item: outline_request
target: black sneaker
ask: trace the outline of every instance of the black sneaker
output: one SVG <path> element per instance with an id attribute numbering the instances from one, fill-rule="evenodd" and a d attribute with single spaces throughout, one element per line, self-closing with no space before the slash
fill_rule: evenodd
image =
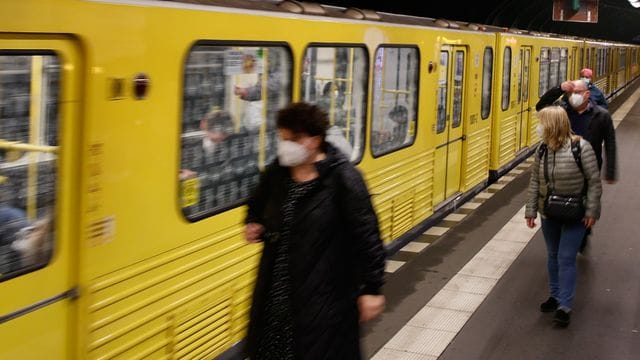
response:
<path id="1" fill-rule="evenodd" d="M 554 323 L 558 326 L 563 328 L 568 326 L 570 322 L 570 312 L 567 312 L 561 309 L 557 309 L 555 313 L 553 320 Z"/>
<path id="2" fill-rule="evenodd" d="M 556 311 L 559 304 L 557 300 L 553 297 L 549 297 L 547 301 L 546 301 L 540 305 L 540 311 L 546 313 Z"/>

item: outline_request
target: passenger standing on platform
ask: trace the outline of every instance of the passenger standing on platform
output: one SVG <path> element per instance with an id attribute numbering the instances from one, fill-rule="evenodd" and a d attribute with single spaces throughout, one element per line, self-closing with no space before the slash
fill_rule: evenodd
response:
<path id="1" fill-rule="evenodd" d="M 248 351 L 251 359 L 360 359 L 359 336 L 359 323 L 375 318 L 383 311 L 385 299 L 381 292 L 383 281 L 385 254 L 378 227 L 378 221 L 365 183 L 360 173 L 339 150 L 325 140 L 325 133 L 329 123 L 326 113 L 317 106 L 304 103 L 294 103 L 278 112 L 277 125 L 279 136 L 277 160 L 266 169 L 254 194 L 248 203 L 245 234 L 246 240 L 251 243 L 262 241 L 264 245 L 253 300 L 248 337 Z"/>
<path id="2" fill-rule="evenodd" d="M 614 183 L 617 178 L 617 157 L 615 132 L 611 116 L 607 110 L 593 104 L 590 100 L 591 94 L 585 82 L 581 80 L 563 82 L 559 87 L 552 88 L 544 94 L 536 105 L 536 110 L 539 111 L 543 108 L 555 103 L 565 109 L 570 120 L 572 131 L 589 142 L 595 153 L 598 163 L 598 168 L 601 169 L 603 163 L 602 152 L 602 144 L 604 143 L 606 158 L 605 180 L 610 184 Z M 556 103 L 556 101 L 561 95 L 562 99 Z"/>
<path id="3" fill-rule="evenodd" d="M 537 111 L 552 104 L 561 96 L 563 97 L 557 103 L 566 110 L 570 120 L 573 132 L 588 141 L 594 150 L 598 164 L 598 170 L 602 168 L 603 161 L 602 154 L 602 145 L 604 141 L 606 157 L 605 181 L 609 184 L 613 184 L 617 179 L 617 156 L 615 132 L 611 116 L 605 108 L 593 104 L 591 92 L 583 80 L 564 81 L 560 87 L 552 88 L 544 94 L 536 105 Z M 591 229 L 588 229 L 580 248 L 581 253 L 586 246 L 588 237 L 591 233 Z M 582 73 L 589 75 L 588 69 L 583 69 Z"/>
<path id="4" fill-rule="evenodd" d="M 572 134 L 569 120 L 566 112 L 561 106 L 551 106 L 539 111 L 540 124 L 538 130 L 543 143 L 537 150 L 530 181 L 525 215 L 527 226 L 531 228 L 535 227 L 535 220 L 538 211 L 542 218 L 541 223 L 548 254 L 547 265 L 549 277 L 550 298 L 539 306 L 542 312 L 555 312 L 554 321 L 557 325 L 564 327 L 569 324 L 577 277 L 576 266 L 576 257 L 586 230 L 592 227 L 600 215 L 600 198 L 602 190 L 596 157 L 590 144 L 578 136 Z M 547 217 L 544 212 L 544 201 L 549 187 L 561 194 L 586 194 L 585 215 L 582 221 L 561 221 Z M 581 170 L 572 151 L 572 141 L 579 141 Z M 543 145 L 547 149 L 542 156 Z M 540 158 L 546 158 L 545 162 Z"/>

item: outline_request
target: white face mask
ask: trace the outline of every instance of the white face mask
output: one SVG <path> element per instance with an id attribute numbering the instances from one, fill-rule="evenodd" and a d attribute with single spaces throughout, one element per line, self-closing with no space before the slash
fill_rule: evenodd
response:
<path id="1" fill-rule="evenodd" d="M 202 141 L 202 145 L 205 152 L 205 153 L 209 155 L 213 153 L 216 146 L 216 143 L 212 141 L 209 137 L 205 136 Z"/>
<path id="2" fill-rule="evenodd" d="M 574 108 L 577 108 L 581 106 L 583 104 L 584 100 L 584 99 L 583 95 L 575 93 L 574 93 L 569 97 L 569 101 L 570 105 Z"/>
<path id="3" fill-rule="evenodd" d="M 536 132 L 539 138 L 543 139 L 544 130 L 541 124 L 538 124 L 536 127 Z"/>
<path id="4" fill-rule="evenodd" d="M 583 77 L 582 76 L 581 80 L 584 81 L 588 86 L 591 80 L 589 78 Z"/>
<path id="5" fill-rule="evenodd" d="M 291 167 L 299 165 L 305 162 L 309 156 L 309 153 L 306 147 L 294 141 L 286 140 L 278 140 L 277 152 L 278 158 L 280 165 L 287 167 Z"/>

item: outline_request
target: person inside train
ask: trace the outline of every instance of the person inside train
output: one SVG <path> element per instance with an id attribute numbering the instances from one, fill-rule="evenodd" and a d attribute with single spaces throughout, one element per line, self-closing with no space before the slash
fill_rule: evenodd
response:
<path id="1" fill-rule="evenodd" d="M 182 165 L 191 165 L 191 168 L 183 168 L 180 172 L 180 181 L 196 177 L 199 182 L 200 203 L 204 203 L 206 209 L 211 209 L 227 205 L 240 198 L 248 196 L 250 189 L 256 184 L 246 184 L 245 177 L 250 177 L 258 174 L 257 163 L 257 154 L 253 153 L 253 147 L 252 139 L 242 127 L 236 132 L 234 132 L 235 125 L 231 114 L 224 110 L 213 109 L 201 121 L 201 129 L 205 131 L 200 144 L 189 156 L 193 158 L 191 162 L 183 158 Z M 190 153 L 183 151 L 183 157 Z M 253 182 L 257 183 L 257 176 Z"/>
<path id="2" fill-rule="evenodd" d="M 20 254 L 18 250 L 14 248 L 14 243 L 21 238 L 19 235 L 22 229 L 28 228 L 29 224 L 25 212 L 21 209 L 9 205 L 4 202 L 0 207 L 0 276 L 16 271 L 22 267 L 20 258 Z"/>
<path id="3" fill-rule="evenodd" d="M 402 105 L 395 105 L 389 113 L 389 118 L 393 123 L 391 139 L 393 146 L 397 146 L 403 144 L 406 140 L 408 128 L 408 111 L 406 106 Z"/>
<path id="4" fill-rule="evenodd" d="M 617 182 L 617 160 L 616 137 L 612 117 L 606 109 L 595 105 L 590 101 L 591 94 L 586 83 L 582 79 L 573 81 L 565 81 L 558 87 L 551 89 L 544 94 L 536 105 L 538 111 L 546 106 L 556 103 L 563 107 L 566 111 L 570 120 L 572 131 L 589 142 L 595 153 L 599 170 L 601 170 L 603 162 L 602 149 L 603 142 L 606 159 L 606 167 L 604 173 L 604 179 L 609 185 Z M 581 245 L 580 252 L 584 251 L 588 243 L 588 238 L 593 229 L 589 228 Z"/>
<path id="5" fill-rule="evenodd" d="M 541 312 L 555 312 L 553 320 L 558 326 L 565 327 L 569 325 L 576 284 L 576 257 L 587 229 L 593 226 L 600 215 L 600 199 L 602 190 L 599 171 L 595 154 L 589 142 L 572 133 L 569 119 L 565 110 L 559 106 L 552 106 L 541 109 L 538 113 L 540 123 L 537 130 L 542 140 L 537 150 L 532 170 L 528 191 L 525 216 L 527 226 L 534 229 L 537 213 L 541 214 L 541 225 L 547 249 L 547 263 L 550 297 L 540 305 Z M 575 194 L 580 211 L 574 212 L 577 216 L 560 217 L 551 212 L 547 196 L 554 194 Z"/>
<path id="6" fill-rule="evenodd" d="M 326 112 L 329 113 L 331 110 L 332 97 L 333 99 L 335 108 L 335 103 L 337 90 L 334 91 L 333 86 L 333 82 L 329 81 L 324 84 L 322 92 L 320 98 L 317 100 L 316 105 Z"/>
<path id="7" fill-rule="evenodd" d="M 590 68 L 583 68 L 580 72 L 580 79 L 587 83 L 590 94 L 590 98 L 592 102 L 608 110 L 608 103 L 602 91 L 592 82 L 592 78 L 593 72 Z"/>
<path id="8" fill-rule="evenodd" d="M 359 323 L 375 318 L 384 310 L 385 298 L 381 293 L 385 262 L 385 253 L 380 236 L 377 217 L 372 205 L 369 192 L 361 174 L 325 137 L 329 123 L 326 113 L 315 105 L 300 102 L 291 104 L 278 112 L 276 121 L 279 137 L 277 159 L 267 167 L 255 192 L 249 200 L 244 238 L 250 243 L 260 242 L 264 244 L 253 298 L 248 335 L 248 352 L 251 359 L 361 359 L 359 343 Z"/>

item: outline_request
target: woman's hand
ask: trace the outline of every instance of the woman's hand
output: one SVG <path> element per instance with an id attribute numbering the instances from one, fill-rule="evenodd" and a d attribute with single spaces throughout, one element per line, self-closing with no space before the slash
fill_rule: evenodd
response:
<path id="1" fill-rule="evenodd" d="M 245 227 L 245 238 L 247 242 L 252 243 L 257 243 L 263 240 L 261 238 L 263 231 L 264 233 L 264 226 L 258 223 L 248 223 Z"/>
<path id="2" fill-rule="evenodd" d="M 362 295 L 358 297 L 359 321 L 363 323 L 375 318 L 381 314 L 384 309 L 385 305 L 385 297 L 382 295 Z"/>
<path id="3" fill-rule="evenodd" d="M 534 228 L 536 225 L 535 218 L 527 217 L 526 218 L 526 223 L 529 228 Z"/>
<path id="4" fill-rule="evenodd" d="M 585 217 L 582 221 L 585 227 L 585 228 L 589 229 L 590 228 L 596 223 L 596 219 L 592 217 Z"/>

